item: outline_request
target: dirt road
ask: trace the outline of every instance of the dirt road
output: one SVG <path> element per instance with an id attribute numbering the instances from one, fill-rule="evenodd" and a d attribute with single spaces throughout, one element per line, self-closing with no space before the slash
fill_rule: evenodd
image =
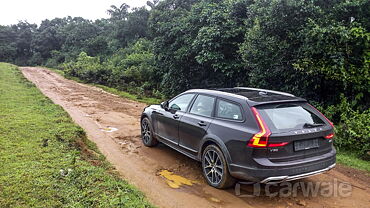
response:
<path id="1" fill-rule="evenodd" d="M 284 195 L 287 197 L 267 197 L 263 192 L 261 196 L 253 197 L 245 197 L 235 196 L 235 189 L 219 190 L 209 187 L 202 178 L 200 168 L 198 163 L 163 145 L 153 148 L 148 148 L 143 146 L 140 139 L 140 129 L 139 120 L 141 112 L 146 105 L 110 94 L 100 89 L 68 80 L 53 72 L 43 68 L 23 67 L 21 69 L 25 77 L 31 81 L 47 96 L 55 103 L 61 105 L 70 115 L 76 123 L 86 130 L 89 139 L 97 144 L 98 148 L 115 167 L 124 178 L 144 192 L 151 202 L 160 207 L 268 207 L 370 207 L 370 183 L 369 176 L 354 170 L 342 167 L 338 167 L 331 171 L 324 174 L 301 180 L 295 183 L 309 184 L 322 181 L 318 196 L 304 196 L 304 192 L 298 188 L 296 198 L 290 193 Z M 184 185 L 177 189 L 171 188 L 164 177 L 158 173 L 163 170 L 168 170 L 180 176 L 196 182 L 193 186 Z M 325 193 L 325 181 L 334 190 L 342 182 L 351 183 L 352 193 L 346 197 L 333 193 Z M 242 185 L 241 194 L 252 194 L 253 185 Z M 287 193 L 282 187 L 271 187 L 270 192 Z M 262 189 L 267 188 L 262 185 Z"/>

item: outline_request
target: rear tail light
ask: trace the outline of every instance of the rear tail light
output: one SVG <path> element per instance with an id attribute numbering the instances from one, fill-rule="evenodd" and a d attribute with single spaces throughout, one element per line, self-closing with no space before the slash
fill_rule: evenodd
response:
<path id="1" fill-rule="evenodd" d="M 256 120 L 260 130 L 255 134 L 253 136 L 249 141 L 248 144 L 248 146 L 257 148 L 272 147 L 279 147 L 284 146 L 289 143 L 288 142 L 272 143 L 268 143 L 269 136 L 271 135 L 271 132 L 259 113 L 255 107 L 251 107 L 251 109 Z"/>
<path id="2" fill-rule="evenodd" d="M 330 125 L 334 128 L 334 126 L 332 122 L 326 117 L 318 110 L 313 106 L 310 104 L 308 104 L 318 112 L 320 113 L 318 114 L 320 114 L 328 121 Z M 333 136 L 334 136 L 334 135 L 333 134 Z"/>
<path id="3" fill-rule="evenodd" d="M 332 133 L 328 135 L 323 138 L 329 139 L 332 139 L 334 137 L 334 133 Z"/>
<path id="4" fill-rule="evenodd" d="M 248 145 L 248 146 L 253 147 L 267 147 L 267 145 L 268 139 L 271 134 L 270 130 L 269 129 L 259 113 L 255 107 L 251 107 L 251 109 L 253 113 L 259 127 L 260 131 L 253 135 L 253 137 L 249 140 Z"/>

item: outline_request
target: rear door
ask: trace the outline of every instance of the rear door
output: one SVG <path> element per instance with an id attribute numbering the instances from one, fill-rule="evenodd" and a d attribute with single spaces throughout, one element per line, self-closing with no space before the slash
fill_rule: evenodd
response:
<path id="1" fill-rule="evenodd" d="M 213 119 L 213 114 L 216 98 L 211 96 L 199 94 L 196 98 L 193 104 L 188 113 L 184 114 L 180 120 L 179 133 L 180 140 L 179 145 L 184 148 L 194 153 L 198 151 L 201 139 L 207 134 L 207 130 Z"/>
<path id="2" fill-rule="evenodd" d="M 306 103 L 285 103 L 281 104 L 277 104 L 257 106 L 257 108 L 272 133 L 269 138 L 268 156 L 271 161 L 276 162 L 283 162 L 317 156 L 330 152 L 332 149 L 332 139 L 326 139 L 325 137 L 333 131 L 332 127 L 320 113 Z M 284 142 L 288 143 L 282 146 L 274 146 L 273 143 L 280 144 Z"/>

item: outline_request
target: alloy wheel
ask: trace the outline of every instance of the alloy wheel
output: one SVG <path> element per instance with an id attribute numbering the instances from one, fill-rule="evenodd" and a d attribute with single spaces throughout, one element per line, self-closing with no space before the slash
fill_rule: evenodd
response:
<path id="1" fill-rule="evenodd" d="M 215 151 L 211 149 L 205 153 L 203 161 L 203 170 L 207 179 L 207 180 L 213 184 L 219 184 L 221 181 L 224 173 L 224 169 L 223 166 L 224 166 L 219 154 Z"/>
<path id="2" fill-rule="evenodd" d="M 150 127 L 148 122 L 145 118 L 142 122 L 142 138 L 144 143 L 147 144 L 150 142 L 151 134 Z"/>

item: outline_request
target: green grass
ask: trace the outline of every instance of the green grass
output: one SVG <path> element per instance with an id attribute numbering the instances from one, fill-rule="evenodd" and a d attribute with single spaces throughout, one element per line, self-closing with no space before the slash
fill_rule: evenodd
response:
<path id="1" fill-rule="evenodd" d="M 67 76 L 64 72 L 64 71 L 56 69 L 44 67 L 57 73 L 60 75 L 72 80 L 82 83 L 87 84 L 98 87 L 108 92 L 119 96 L 125 98 L 136 101 L 148 104 L 148 105 L 161 103 L 163 100 L 157 98 L 149 97 L 144 97 L 129 93 L 129 92 L 119 90 L 115 88 L 108 87 L 104 85 L 94 84 L 90 83 L 86 83 L 86 82 L 76 77 Z"/>
<path id="2" fill-rule="evenodd" d="M 350 152 L 344 151 L 338 151 L 337 154 L 337 162 L 346 166 L 357 169 L 366 171 L 370 173 L 370 161 L 360 159 L 358 155 Z"/>
<path id="3" fill-rule="evenodd" d="M 0 62 L 0 190 L 0 207 L 153 207 L 147 201 L 144 195 L 134 187 L 118 177 L 115 171 L 97 150 L 95 145 L 88 141 L 83 130 L 74 123 L 65 111 L 59 106 L 54 104 L 47 98 L 31 83 L 24 78 L 16 66 Z M 69 174 L 61 174 L 61 171 L 70 169 Z"/>

